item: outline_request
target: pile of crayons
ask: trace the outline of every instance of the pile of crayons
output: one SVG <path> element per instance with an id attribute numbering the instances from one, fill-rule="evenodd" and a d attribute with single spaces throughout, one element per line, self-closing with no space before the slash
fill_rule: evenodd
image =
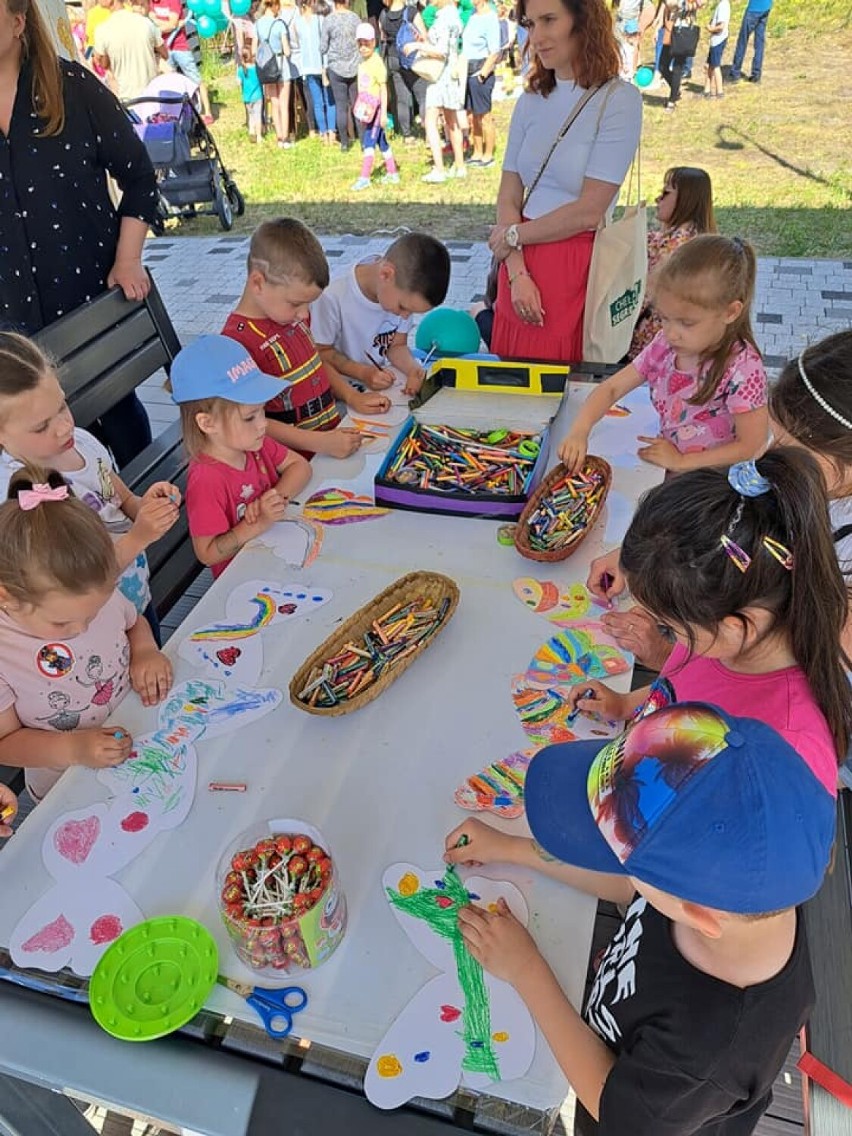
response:
<path id="1" fill-rule="evenodd" d="M 594 520 L 606 491 L 605 476 L 597 470 L 586 467 L 578 474 L 566 476 L 555 483 L 539 502 L 537 507 L 528 520 L 529 546 L 536 551 L 545 552 L 561 548 L 575 540 Z"/>
<path id="2" fill-rule="evenodd" d="M 405 604 L 398 603 L 374 621 L 358 643 L 346 642 L 337 654 L 312 670 L 304 687 L 297 697 L 312 707 L 329 708 L 354 698 L 423 645 L 439 627 L 448 612 L 450 601 L 446 598 L 437 608 L 420 596 Z"/>
<path id="3" fill-rule="evenodd" d="M 435 426 L 414 422 L 401 442 L 384 476 L 385 481 L 423 490 L 470 494 L 493 494 L 515 496 L 523 493 L 539 454 L 541 442 L 539 436 L 507 430 L 480 431 L 446 426 Z"/>

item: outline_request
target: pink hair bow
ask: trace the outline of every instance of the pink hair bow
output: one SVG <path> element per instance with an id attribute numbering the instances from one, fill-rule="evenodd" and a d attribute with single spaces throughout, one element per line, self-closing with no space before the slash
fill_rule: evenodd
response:
<path id="1" fill-rule="evenodd" d="M 54 488 L 44 483 L 35 483 L 30 490 L 21 490 L 18 494 L 18 504 L 23 511 L 30 511 L 46 501 L 62 501 L 68 498 L 68 485 L 61 485 Z"/>

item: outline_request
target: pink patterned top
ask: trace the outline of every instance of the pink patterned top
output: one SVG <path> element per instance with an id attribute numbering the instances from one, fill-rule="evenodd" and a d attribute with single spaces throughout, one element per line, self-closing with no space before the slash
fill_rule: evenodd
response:
<path id="1" fill-rule="evenodd" d="M 656 267 L 667 258 L 679 247 L 699 234 L 694 222 L 690 221 L 676 228 L 650 231 L 647 238 L 648 270 L 649 277 Z M 627 358 L 632 360 L 649 344 L 661 329 L 661 323 L 652 305 L 647 301 L 647 292 L 636 325 Z"/>
<path id="2" fill-rule="evenodd" d="M 648 385 L 651 400 L 660 418 L 660 434 L 675 445 L 683 454 L 706 451 L 735 440 L 734 415 L 764 407 L 767 402 L 767 379 L 760 354 L 749 344 L 741 343 L 734 347 L 725 373 L 714 396 L 704 405 L 692 405 L 688 401 L 698 389 L 704 368 L 691 372 L 679 371 L 676 366 L 676 353 L 668 344 L 663 334 L 659 333 L 632 363 Z"/>

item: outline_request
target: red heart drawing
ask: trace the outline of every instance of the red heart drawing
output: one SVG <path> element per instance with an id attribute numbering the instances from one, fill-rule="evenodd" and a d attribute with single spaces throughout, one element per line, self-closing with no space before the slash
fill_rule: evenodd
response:
<path id="1" fill-rule="evenodd" d="M 74 938 L 75 933 L 73 928 L 64 915 L 60 915 L 52 922 L 46 925 L 23 943 L 21 949 L 26 952 L 35 952 L 54 953 L 61 950 L 70 945 Z"/>
<path id="2" fill-rule="evenodd" d="M 76 864 L 81 864 L 86 860 L 100 832 L 100 819 L 96 816 L 91 816 L 82 820 L 73 820 L 65 822 L 55 832 L 53 838 L 54 845 L 59 855 Z"/>
<path id="3" fill-rule="evenodd" d="M 297 605 L 292 603 L 286 603 L 278 607 L 278 612 L 283 615 L 289 615 L 294 614 L 297 610 Z"/>
<path id="4" fill-rule="evenodd" d="M 461 1016 L 461 1012 L 457 1007 L 445 1004 L 440 1007 L 440 1019 L 445 1022 L 454 1022 Z"/>
<path id="5" fill-rule="evenodd" d="M 216 656 L 223 665 L 228 666 L 233 666 L 242 653 L 239 648 L 231 646 L 221 649 L 216 652 Z"/>

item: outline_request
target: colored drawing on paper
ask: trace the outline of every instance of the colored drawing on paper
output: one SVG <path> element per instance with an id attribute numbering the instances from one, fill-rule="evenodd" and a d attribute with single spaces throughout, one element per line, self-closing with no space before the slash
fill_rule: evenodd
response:
<path id="1" fill-rule="evenodd" d="M 479 1090 L 494 1082 L 522 1076 L 531 1064 L 535 1046 L 535 1029 L 528 1011 L 512 987 L 486 974 L 465 948 L 458 925 L 458 908 L 471 902 L 493 905 L 501 895 L 518 918 L 525 924 L 529 915 L 522 897 L 513 884 L 476 877 L 463 882 L 458 872 L 442 869 L 430 872 L 405 863 L 390 866 L 382 878 L 392 911 L 414 945 L 441 973 L 420 989 L 393 1023 L 375 1051 L 365 1079 L 365 1093 L 372 1103 L 383 1108 L 395 1108 L 416 1095 L 437 1098 L 447 1097 L 461 1083 Z"/>
<path id="2" fill-rule="evenodd" d="M 513 676 L 511 683 L 511 697 L 522 727 L 530 742 L 537 748 L 547 745 L 581 740 L 610 738 L 620 729 L 620 724 L 594 719 L 574 711 L 566 687 L 543 687 L 530 682 L 527 673 Z"/>
<path id="3" fill-rule="evenodd" d="M 513 819 L 523 814 L 524 786 L 527 769 L 532 758 L 537 751 L 533 748 L 513 753 L 469 777 L 455 790 L 454 799 L 460 807 L 475 811 L 489 811 L 506 819 Z"/>
<path id="4" fill-rule="evenodd" d="M 518 599 L 532 611 L 558 626 L 567 626 L 580 621 L 605 642 L 613 642 L 597 619 L 588 619 L 593 608 L 610 610 L 611 605 L 590 592 L 583 583 L 577 582 L 567 585 L 559 585 L 552 581 L 540 581 L 532 577 L 522 577 L 513 581 L 513 590 Z M 613 604 L 619 603 L 617 597 Z"/>
<path id="5" fill-rule="evenodd" d="M 620 404 L 614 404 L 605 412 L 605 416 L 608 417 L 621 418 L 629 416 L 632 412 L 626 405 Z"/>
<path id="6" fill-rule="evenodd" d="M 309 567 L 316 559 L 322 547 L 323 535 L 322 527 L 313 522 L 302 517 L 286 519 L 273 525 L 264 533 L 251 542 L 251 545 L 267 548 L 277 557 L 289 565 L 299 568 Z"/>
<path id="7" fill-rule="evenodd" d="M 69 965 L 78 975 L 90 976 L 103 951 L 126 929 L 145 919 L 143 913 L 113 875 L 141 854 L 162 830 L 176 827 L 186 816 L 194 799 L 198 756 L 194 744 L 203 737 L 231 731 L 272 711 L 284 697 L 280 690 L 232 689 L 225 684 L 194 680 L 177 685 L 158 709 L 159 727 L 154 732 L 135 737 L 131 757 L 120 766 L 100 770 L 96 777 L 110 789 L 113 798 L 61 816 L 48 828 L 42 843 L 42 859 L 55 884 L 21 917 L 10 938 L 10 955 L 17 966 L 55 971 Z"/>
<path id="8" fill-rule="evenodd" d="M 276 607 L 274 599 L 267 593 L 259 593 L 252 597 L 249 602 L 256 607 L 256 611 L 252 618 L 246 623 L 218 624 L 208 628 L 203 628 L 191 633 L 190 638 L 193 642 L 202 641 L 242 639 L 256 634 L 266 626 L 275 615 Z"/>
<path id="9" fill-rule="evenodd" d="M 374 501 L 371 497 L 338 488 L 331 488 L 317 492 L 310 497 L 303 508 L 303 516 L 311 520 L 328 525 L 336 525 L 375 519 L 385 516 L 390 510 L 375 505 Z"/>
<path id="10" fill-rule="evenodd" d="M 564 630 L 552 637 L 538 649 L 527 670 L 528 681 L 546 686 L 557 684 L 572 685 L 585 679 L 605 679 L 628 671 L 631 664 L 617 647 L 599 642 L 591 631 L 578 627 Z"/>

